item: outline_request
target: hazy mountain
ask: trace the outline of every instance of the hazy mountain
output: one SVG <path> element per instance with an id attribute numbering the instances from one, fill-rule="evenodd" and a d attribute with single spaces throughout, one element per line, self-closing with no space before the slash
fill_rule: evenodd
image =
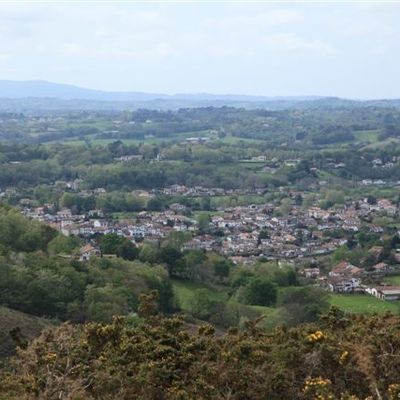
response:
<path id="1" fill-rule="evenodd" d="M 44 81 L 16 81 L 0 80 L 0 98 L 55 98 L 67 100 L 76 99 L 101 100 L 104 101 L 143 101 L 158 98 L 169 97 L 161 94 L 152 94 L 136 92 L 110 92 L 88 89 L 72 85 L 55 83 Z"/>
<path id="2" fill-rule="evenodd" d="M 62 84 L 43 81 L 18 81 L 0 80 L 0 98 L 56 98 L 65 100 L 78 99 L 108 101 L 131 101 L 168 100 L 210 101 L 236 101 L 243 102 L 254 101 L 258 102 L 275 100 L 282 101 L 294 99 L 294 97 L 273 97 L 230 94 L 226 95 L 202 93 L 196 94 L 186 94 L 182 93 L 171 95 L 156 93 L 128 92 L 114 92 L 89 89 L 67 84 Z M 322 98 L 316 96 L 295 97 L 297 101 L 312 100 Z"/>
<path id="3" fill-rule="evenodd" d="M 204 93 L 186 94 L 180 93 L 171 95 L 156 93 L 130 92 L 111 92 L 84 88 L 72 85 L 55 83 L 44 81 L 14 81 L 0 80 L 0 110 L 16 112 L 39 112 L 53 110 L 118 110 L 143 108 L 164 110 L 169 109 L 177 109 L 187 107 L 219 107 L 226 106 L 248 108 L 246 109 L 263 108 L 273 110 L 289 109 L 332 108 L 365 107 L 373 106 L 382 107 L 400 107 L 400 100 L 374 100 L 364 101 L 345 99 L 334 97 L 312 96 L 275 97 L 227 94 L 212 94 Z"/>

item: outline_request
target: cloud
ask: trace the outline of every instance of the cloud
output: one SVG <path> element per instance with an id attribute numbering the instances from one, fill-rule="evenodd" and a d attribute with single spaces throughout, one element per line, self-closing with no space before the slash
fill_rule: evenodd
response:
<path id="1" fill-rule="evenodd" d="M 298 9 L 271 8 L 267 11 L 263 11 L 259 13 L 249 13 L 248 11 L 243 14 L 231 13 L 222 17 L 213 17 L 205 19 L 205 26 L 217 31 L 231 31 L 260 30 L 265 30 L 289 25 L 297 23 L 305 19 L 303 15 Z"/>
<path id="2" fill-rule="evenodd" d="M 280 52 L 303 52 L 307 53 L 314 52 L 318 53 L 322 55 L 327 55 L 335 53 L 335 48 L 330 44 L 318 39 L 306 39 L 291 33 L 277 33 L 279 34 L 274 34 L 264 37 L 263 41 L 269 49 Z"/>
<path id="3" fill-rule="evenodd" d="M 249 13 L 249 11 L 241 13 L 236 9 L 228 13 L 212 17 L 205 18 L 198 28 L 203 32 L 207 32 L 209 37 L 216 40 L 227 40 L 231 39 L 237 41 L 242 41 L 246 41 L 250 44 L 259 42 L 261 36 L 273 33 L 290 28 L 299 27 L 304 18 L 303 14 L 297 10 L 293 9 L 275 9 L 271 7 L 258 13 L 255 12 Z M 248 47 L 245 44 L 244 48 Z"/>
<path id="4" fill-rule="evenodd" d="M 387 91 L 394 91 L 392 82 L 398 78 L 393 71 L 400 70 L 400 7 L 367 7 L 349 4 L 289 4 L 248 2 L 179 4 L 159 2 L 155 3 L 116 3 L 66 2 L 6 4 L 0 0 L 0 75 L 5 79 L 46 79 L 81 84 L 87 86 L 112 89 L 123 88 L 128 90 L 233 92 L 289 94 L 316 93 L 334 93 L 338 86 L 350 91 L 356 81 L 360 81 L 357 87 L 382 94 L 381 87 L 387 79 Z M 380 85 L 374 77 L 388 65 L 386 74 L 381 73 Z M 363 94 L 354 93 L 355 98 Z"/>
<path id="5" fill-rule="evenodd" d="M 11 54 L 7 53 L 4 53 L 0 52 L 0 62 L 2 61 L 6 61 L 10 59 L 11 58 Z"/>
<path id="6" fill-rule="evenodd" d="M 397 34 L 398 30 L 390 25 L 386 22 L 378 20 L 374 15 L 370 17 L 365 17 L 361 20 L 355 21 L 350 18 L 346 18 L 338 23 L 338 34 L 347 37 L 373 37 L 380 36 L 391 37 Z"/>

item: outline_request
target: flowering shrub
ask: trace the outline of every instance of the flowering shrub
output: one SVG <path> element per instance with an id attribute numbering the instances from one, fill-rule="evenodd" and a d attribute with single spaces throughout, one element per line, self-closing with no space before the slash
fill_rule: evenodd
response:
<path id="1" fill-rule="evenodd" d="M 147 319 L 142 319 L 133 326 L 121 318 L 116 318 L 112 324 L 63 325 L 45 332 L 18 355 L 0 376 L 0 400 L 53 399 L 65 400 L 158 399 L 167 400 L 218 399 L 243 400 L 277 400 L 288 399 L 311 400 L 370 400 L 377 399 L 392 400 L 400 398 L 400 380 L 400 316 L 387 315 L 377 316 L 341 316 L 333 310 L 319 325 L 305 324 L 290 329 L 282 327 L 270 332 L 259 329 L 256 322 L 247 322 L 242 329 L 232 329 L 223 335 L 210 325 L 203 325 L 196 330 L 178 317 L 168 318 L 150 314 Z"/>
<path id="2" fill-rule="evenodd" d="M 323 340 L 327 338 L 327 337 L 322 331 L 318 330 L 313 333 L 312 333 L 307 336 L 307 340 L 310 342 L 318 342 Z"/>
<path id="3" fill-rule="evenodd" d="M 320 400 L 333 400 L 334 397 L 330 390 L 331 382 L 329 379 L 325 379 L 320 377 L 316 378 L 307 378 L 304 385 L 304 392 L 307 397 L 311 399 Z"/>

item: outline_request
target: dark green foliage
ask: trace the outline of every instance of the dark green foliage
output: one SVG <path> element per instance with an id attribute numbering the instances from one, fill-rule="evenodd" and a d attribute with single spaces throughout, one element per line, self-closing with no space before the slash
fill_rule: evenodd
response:
<path id="1" fill-rule="evenodd" d="M 139 255 L 139 249 L 128 239 L 122 236 L 115 234 L 108 234 L 100 236 L 99 241 L 100 249 L 103 254 L 113 254 L 130 261 L 135 260 Z"/>
<path id="2" fill-rule="evenodd" d="M 161 248 L 158 255 L 160 263 L 165 263 L 168 273 L 170 277 L 177 276 L 181 273 L 183 268 L 184 270 L 184 265 L 182 259 L 183 255 L 179 250 L 172 246 L 167 245 Z"/>
<path id="3" fill-rule="evenodd" d="M 19 213 L 15 210 L 10 208 L 0 206 L 0 245 L 10 250 L 25 252 L 32 252 L 40 250 L 44 251 L 47 249 L 47 245 L 57 236 L 57 231 L 45 225 L 32 221 L 28 221 Z"/>
<path id="4" fill-rule="evenodd" d="M 327 129 L 323 132 L 312 137 L 313 143 L 317 145 L 324 145 L 329 144 L 346 142 L 354 140 L 354 136 L 350 129 L 351 128 L 343 128 L 345 127 L 331 127 Z"/>
<path id="5" fill-rule="evenodd" d="M 158 196 L 156 197 L 151 198 L 147 204 L 147 209 L 150 211 L 163 211 L 166 207 L 168 203 L 167 199 L 163 198 L 165 197 Z"/>
<path id="6" fill-rule="evenodd" d="M 211 297 L 209 290 L 205 289 L 197 289 L 194 293 L 190 305 L 190 313 L 195 317 L 199 319 L 205 320 L 209 320 L 211 316 L 217 314 L 220 308 L 222 310 L 224 306 L 224 302 Z"/>
<path id="7" fill-rule="evenodd" d="M 255 277 L 250 279 L 247 285 L 245 286 L 243 295 L 244 301 L 248 304 L 254 305 L 271 306 L 275 305 L 277 298 L 277 285 L 267 278 Z"/>
<path id="8" fill-rule="evenodd" d="M 214 274 L 221 279 L 224 278 L 228 277 L 230 272 L 231 267 L 231 263 L 227 260 L 223 259 L 225 260 L 220 260 L 215 263 L 214 266 Z"/>
<path id="9" fill-rule="evenodd" d="M 121 257 L 111 260 L 94 258 L 86 265 L 74 259 L 74 252 L 80 241 L 76 238 L 59 236 L 56 231 L 45 225 L 27 220 L 14 210 L 4 207 L 0 211 L 0 248 L 3 252 L 0 256 L 0 304 L 38 316 L 46 316 L 77 321 L 94 320 L 111 321 L 113 315 L 133 313 L 137 308 L 139 295 L 151 289 L 159 291 L 160 309 L 164 312 L 171 312 L 175 306 L 172 288 L 163 269 L 159 267 L 150 268 L 139 263 L 134 263 L 122 260 L 135 260 L 139 252 L 135 245 L 125 238 L 114 234 L 102 236 L 99 244 L 104 253 L 117 255 Z M 162 252 L 164 258 L 170 253 Z M 169 262 L 173 262 L 170 254 Z"/>
<path id="10" fill-rule="evenodd" d="M 295 325 L 299 323 L 317 321 L 320 315 L 326 312 L 329 307 L 329 296 L 327 292 L 321 289 L 312 287 L 290 287 L 283 289 L 279 296 L 278 305 L 279 306 L 284 308 L 288 317 L 288 323 L 291 325 Z"/>

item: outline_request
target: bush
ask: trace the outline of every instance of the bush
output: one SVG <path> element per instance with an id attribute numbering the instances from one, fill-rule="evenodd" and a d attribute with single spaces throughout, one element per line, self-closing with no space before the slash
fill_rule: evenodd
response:
<path id="1" fill-rule="evenodd" d="M 243 298 L 246 304 L 266 306 L 271 306 L 275 305 L 277 298 L 277 285 L 270 280 L 265 278 L 257 277 L 253 277 L 249 282 L 244 289 Z"/>

